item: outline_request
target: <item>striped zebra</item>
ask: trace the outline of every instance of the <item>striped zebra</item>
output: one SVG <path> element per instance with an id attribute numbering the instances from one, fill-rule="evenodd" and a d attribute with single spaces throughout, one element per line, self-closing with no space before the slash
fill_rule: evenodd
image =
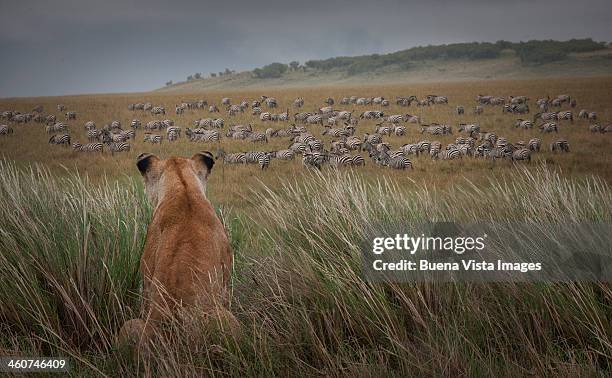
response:
<path id="1" fill-rule="evenodd" d="M 480 115 L 484 112 L 484 108 L 482 106 L 478 105 L 474 107 L 473 112 L 476 115 Z"/>
<path id="2" fill-rule="evenodd" d="M 155 115 L 159 115 L 161 114 L 166 115 L 165 108 L 161 106 L 156 106 L 151 108 L 151 114 Z"/>
<path id="3" fill-rule="evenodd" d="M 101 141 L 100 140 L 100 139 L 103 133 L 103 130 L 93 129 L 87 131 L 87 137 L 89 142 Z"/>
<path id="4" fill-rule="evenodd" d="M 254 115 L 260 115 L 262 113 L 262 109 L 259 107 L 252 107 L 252 111 L 251 114 Z"/>
<path id="5" fill-rule="evenodd" d="M 163 136 L 158 134 L 146 133 L 145 132 L 143 139 L 144 142 L 149 142 L 155 144 L 162 144 Z"/>
<path id="6" fill-rule="evenodd" d="M 75 152 L 98 152 L 102 153 L 103 151 L 103 144 L 98 142 L 99 143 L 86 143 L 88 144 L 73 143 L 72 147 Z"/>
<path id="7" fill-rule="evenodd" d="M 162 124 L 161 121 L 155 120 L 154 121 L 150 121 L 144 126 L 145 130 L 153 130 L 160 129 L 162 128 Z"/>
<path id="8" fill-rule="evenodd" d="M 511 159 L 514 163 L 514 161 L 519 161 L 526 160 L 531 163 L 531 152 L 529 149 L 525 148 L 521 148 L 512 152 Z"/>
<path id="9" fill-rule="evenodd" d="M 248 135 L 247 139 L 252 142 L 263 142 L 267 143 L 268 141 L 267 137 L 265 133 L 255 132 L 251 132 L 250 135 Z"/>
<path id="10" fill-rule="evenodd" d="M 48 142 L 49 144 L 62 145 L 69 147 L 71 143 L 71 138 L 69 134 L 58 134 L 51 137 Z M 1 134 L 1 129 L 0 132 Z"/>
<path id="11" fill-rule="evenodd" d="M 187 104 L 183 104 L 181 105 L 175 105 L 175 112 L 177 115 L 181 115 L 183 114 L 186 107 L 187 106 L 182 106 Z"/>
<path id="12" fill-rule="evenodd" d="M 351 101 L 349 97 L 344 97 L 340 100 L 340 104 L 343 105 L 349 105 Z"/>
<path id="13" fill-rule="evenodd" d="M 64 123 L 57 123 L 55 124 L 46 126 L 46 132 L 49 133 L 53 133 L 61 131 L 64 131 L 68 129 L 68 125 Z"/>
<path id="14" fill-rule="evenodd" d="M 208 108 L 209 113 L 217 113 L 219 112 L 219 108 L 216 105 L 213 105 L 209 106 L 209 110 Z"/>
<path id="15" fill-rule="evenodd" d="M 357 137 L 353 136 L 346 138 L 345 143 L 346 148 L 350 150 L 360 150 L 361 148 L 362 141 Z"/>
<path id="16" fill-rule="evenodd" d="M 177 134 L 175 135 L 178 137 L 180 137 L 181 131 L 181 127 L 175 126 L 171 126 L 166 129 L 167 136 L 168 135 L 171 133 Z"/>
<path id="17" fill-rule="evenodd" d="M 179 136 L 179 134 L 177 131 L 173 130 L 167 132 L 167 138 L 169 142 L 172 142 L 178 140 Z"/>
<path id="18" fill-rule="evenodd" d="M 226 153 L 223 149 L 219 148 L 217 151 L 216 155 L 216 159 L 222 158 L 225 165 L 226 164 L 247 164 L 246 155 L 246 154 L 241 152 L 237 153 L 229 153 L 231 154 Z"/>
<path id="19" fill-rule="evenodd" d="M 330 156 L 329 159 L 330 166 L 337 168 L 348 166 L 352 166 L 365 165 L 365 161 L 362 156 L 358 155 L 352 156 L 347 154 L 345 155 L 338 155 Z"/>
<path id="20" fill-rule="evenodd" d="M 542 120 L 543 121 L 557 120 L 557 117 L 558 113 L 556 112 L 542 112 L 534 115 L 533 121 L 535 122 L 538 118 Z"/>
<path id="21" fill-rule="evenodd" d="M 405 120 L 401 114 L 397 114 L 395 115 L 391 115 L 387 117 L 386 116 L 386 121 L 393 124 L 396 124 L 401 122 Z"/>
<path id="22" fill-rule="evenodd" d="M 114 134 L 107 131 L 103 131 L 102 134 L 102 142 L 107 144 L 113 142 L 124 142 L 127 140 L 127 136 L 123 135 L 119 133 Z"/>
<path id="23" fill-rule="evenodd" d="M 130 124 L 130 127 L 134 129 L 139 129 L 141 126 L 141 121 L 137 119 L 133 119 Z"/>
<path id="24" fill-rule="evenodd" d="M 451 149 L 443 150 L 438 150 L 438 152 L 434 155 L 433 156 L 434 159 L 449 160 L 459 159 L 462 158 L 462 154 L 460 150 L 455 148 Z"/>
<path id="25" fill-rule="evenodd" d="M 56 116 L 54 115 L 47 115 L 45 119 L 45 123 L 48 125 L 56 123 Z"/>
<path id="26" fill-rule="evenodd" d="M 121 122 L 118 120 L 113 120 L 110 125 L 110 129 L 120 129 L 121 127 Z"/>
<path id="27" fill-rule="evenodd" d="M 276 99 L 272 97 L 268 97 L 262 96 L 263 103 L 264 102 L 267 106 L 269 108 L 276 108 L 277 106 L 277 101 Z"/>
<path id="28" fill-rule="evenodd" d="M 305 167 L 314 167 L 320 170 L 322 166 L 325 162 L 326 158 L 324 154 L 320 152 L 309 152 L 305 151 L 303 154 L 302 162 Z"/>
<path id="29" fill-rule="evenodd" d="M 297 97 L 293 102 L 293 106 L 296 108 L 301 108 L 304 104 L 304 99 L 301 97 Z"/>
<path id="30" fill-rule="evenodd" d="M 524 120 L 519 118 L 515 123 L 515 127 L 519 127 L 525 129 L 532 129 L 534 125 L 534 124 L 532 121 L 528 120 Z"/>
<path id="31" fill-rule="evenodd" d="M 268 167 L 268 166 L 270 162 L 270 157 L 269 153 L 265 152 L 257 151 L 253 151 L 251 152 L 247 152 L 245 153 L 246 161 L 247 164 L 259 164 L 262 170 L 263 170 Z"/>
<path id="32" fill-rule="evenodd" d="M 315 139 L 307 143 L 307 145 L 310 151 L 322 151 L 324 146 L 323 142 Z"/>
<path id="33" fill-rule="evenodd" d="M 385 135 L 391 135 L 392 133 L 392 128 L 388 126 L 385 126 L 381 124 L 380 124 L 376 126 L 375 132 L 376 134 Z"/>
<path id="34" fill-rule="evenodd" d="M 550 151 L 553 152 L 570 152 L 568 140 L 564 139 L 560 139 L 555 141 L 550 144 Z"/>
<path id="35" fill-rule="evenodd" d="M 107 145 L 109 150 L 110 150 L 111 154 L 114 154 L 116 152 L 129 152 L 131 147 L 129 143 L 125 142 L 112 142 Z"/>
<path id="36" fill-rule="evenodd" d="M 375 157 L 375 162 L 380 165 L 389 167 L 393 169 L 403 170 L 408 169 L 412 169 L 413 167 L 411 160 L 403 156 L 390 157 L 387 153 L 381 153 Z"/>
<path id="37" fill-rule="evenodd" d="M 558 113 L 557 114 L 557 120 L 568 120 L 573 123 L 574 120 L 572 111 L 563 111 Z"/>
<path id="38" fill-rule="evenodd" d="M 426 132 L 432 135 L 441 135 L 452 134 L 452 130 L 451 130 L 450 126 L 445 125 L 441 125 L 435 124 L 437 125 L 426 126 L 421 128 L 421 134 L 422 134 Z"/>
<path id="39" fill-rule="evenodd" d="M 295 153 L 303 154 L 306 152 L 307 146 L 305 143 L 298 142 L 294 142 L 287 148 L 289 149 Z"/>
<path id="40" fill-rule="evenodd" d="M 271 113 L 267 112 L 263 112 L 259 115 L 260 121 L 264 122 L 272 120 L 271 119 Z"/>
<path id="41" fill-rule="evenodd" d="M 70 111 L 65 113 L 66 120 L 76 120 L 76 116 L 77 116 L 76 112 L 72 111 Z"/>
<path id="42" fill-rule="evenodd" d="M 64 112 L 66 110 L 66 106 L 62 104 L 58 104 L 57 107 L 57 111 L 60 112 Z"/>
<path id="43" fill-rule="evenodd" d="M 372 110 L 368 111 L 366 111 L 362 113 L 359 117 L 359 118 L 364 119 L 379 119 L 384 117 L 384 112 L 380 111 Z"/>
<path id="44" fill-rule="evenodd" d="M 282 160 L 293 160 L 295 153 L 293 150 L 289 149 L 284 149 L 286 150 L 281 150 L 270 152 L 270 155 L 274 158 Z"/>
<path id="45" fill-rule="evenodd" d="M 414 143 L 410 144 L 404 144 L 404 145 L 400 147 L 400 149 L 404 154 L 408 155 L 413 154 L 418 156 L 421 152 L 420 147 L 418 143 Z"/>
<path id="46" fill-rule="evenodd" d="M 317 114 L 318 115 L 311 115 L 309 116 L 305 119 L 306 123 L 311 124 L 323 124 L 323 120 L 322 116 Z"/>
<path id="47" fill-rule="evenodd" d="M 456 107 L 456 111 L 457 115 L 463 115 L 465 112 L 465 108 L 463 106 L 459 105 Z"/>
<path id="48" fill-rule="evenodd" d="M 96 128 L 96 126 L 95 122 L 91 121 L 89 121 L 84 124 L 84 129 L 87 130 L 92 130 Z"/>
<path id="49" fill-rule="evenodd" d="M 393 129 L 393 134 L 396 136 L 402 136 L 406 135 L 407 129 L 406 131 L 406 127 L 402 126 L 395 126 Z"/>
<path id="50" fill-rule="evenodd" d="M 494 147 L 487 151 L 486 150 L 485 158 L 489 158 L 493 160 L 494 161 L 499 158 L 504 158 L 508 157 L 508 153 L 504 147 Z"/>
<path id="51" fill-rule="evenodd" d="M 552 122 L 546 122 L 548 123 L 544 123 L 538 127 L 543 133 L 549 133 L 555 131 L 553 132 L 558 133 L 558 128 L 556 123 Z"/>
<path id="52" fill-rule="evenodd" d="M 322 135 L 327 135 L 333 137 L 343 137 L 353 136 L 355 132 L 355 128 L 351 126 L 347 126 L 342 128 L 332 128 L 328 126 L 325 126 L 325 130 L 322 133 Z"/>
<path id="53" fill-rule="evenodd" d="M 243 109 L 238 105 L 230 105 L 227 107 L 227 111 L 229 115 L 230 116 L 234 116 L 238 113 L 244 112 L 243 111 Z"/>
<path id="54" fill-rule="evenodd" d="M 295 113 L 294 116 L 294 120 L 297 122 L 306 122 L 307 118 L 313 115 L 313 113 L 307 112 L 302 112 L 298 113 Z"/>
<path id="55" fill-rule="evenodd" d="M 10 127 L 6 125 L 0 125 L 0 135 L 8 135 L 13 133 L 13 129 Z"/>
<path id="56" fill-rule="evenodd" d="M 231 103 L 231 99 L 226 97 L 225 97 L 221 99 L 221 104 L 224 105 L 230 105 Z"/>
<path id="57" fill-rule="evenodd" d="M 190 129 L 186 129 L 190 132 L 186 132 L 186 133 L 190 141 L 195 142 L 220 142 L 220 133 L 215 130 L 202 130 L 198 133 L 193 132 L 193 134 Z"/>
<path id="58" fill-rule="evenodd" d="M 370 134 L 366 133 L 365 135 L 364 133 L 364 138 L 363 143 L 369 143 L 373 145 L 377 144 L 382 143 L 382 136 L 378 134 Z"/>
<path id="59" fill-rule="evenodd" d="M 405 122 L 409 123 L 413 123 L 420 124 L 421 121 L 419 116 L 407 114 L 405 114 L 404 117 Z"/>
<path id="60" fill-rule="evenodd" d="M 480 125 L 476 124 L 467 124 L 461 123 L 460 125 L 459 123 L 458 131 L 461 132 L 466 132 L 470 134 L 471 135 L 472 133 L 476 133 L 480 132 Z"/>
<path id="61" fill-rule="evenodd" d="M 528 148 L 532 151 L 540 151 L 541 145 L 541 140 L 538 138 L 532 138 L 534 139 L 530 139 L 527 145 Z"/>
<path id="62" fill-rule="evenodd" d="M 133 130 L 122 130 L 118 133 L 126 140 L 129 140 L 134 139 L 135 135 L 135 131 Z"/>

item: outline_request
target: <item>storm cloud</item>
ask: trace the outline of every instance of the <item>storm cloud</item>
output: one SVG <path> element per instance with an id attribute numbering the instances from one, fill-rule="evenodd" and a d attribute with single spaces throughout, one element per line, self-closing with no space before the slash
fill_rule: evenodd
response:
<path id="1" fill-rule="evenodd" d="M 592 38 L 598 41 L 612 41 L 612 3 L 608 0 L 529 0 L 511 1 L 457 0 L 403 1 L 395 0 L 345 1 L 303 0 L 298 2 L 273 0 L 241 1 L 148 1 L 24 0 L 19 2 L 0 0 L 0 97 L 62 94 L 143 91 L 160 87 L 167 80 L 178 81 L 195 72 L 217 72 L 228 68 L 241 71 L 276 61 L 286 62 L 339 56 L 389 52 L 420 45 L 477 41 Z"/>

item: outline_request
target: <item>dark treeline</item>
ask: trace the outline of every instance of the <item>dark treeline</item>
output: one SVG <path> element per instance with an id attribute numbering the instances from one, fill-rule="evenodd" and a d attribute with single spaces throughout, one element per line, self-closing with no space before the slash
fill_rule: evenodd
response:
<path id="1" fill-rule="evenodd" d="M 495 43 L 482 42 L 462 43 L 432 46 L 421 46 L 387 54 L 375 54 L 351 57 L 338 57 L 321 60 L 310 60 L 304 63 L 308 69 L 326 71 L 337 69 L 345 70 L 349 75 L 370 72 L 388 66 L 398 66 L 403 69 L 409 69 L 413 63 L 426 60 L 445 60 L 464 59 L 473 60 L 498 58 L 503 50 L 514 50 L 516 54 L 524 64 L 541 64 L 565 59 L 571 53 L 597 51 L 606 47 L 606 43 L 593 41 L 593 39 L 573 39 L 568 41 L 536 40 L 525 42 L 519 42 L 499 41 Z M 274 63 L 252 71 L 256 78 L 272 78 L 281 76 L 293 67 L 280 63 Z"/>

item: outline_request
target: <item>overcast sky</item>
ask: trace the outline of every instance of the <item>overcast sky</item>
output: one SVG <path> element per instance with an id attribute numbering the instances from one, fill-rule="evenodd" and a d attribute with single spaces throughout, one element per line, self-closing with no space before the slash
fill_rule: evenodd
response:
<path id="1" fill-rule="evenodd" d="M 168 80 L 178 81 L 195 72 L 217 72 L 228 68 L 241 71 L 276 61 L 285 62 L 338 56 L 390 52 L 419 45 L 477 41 L 584 38 L 591 37 L 598 41 L 612 41 L 612 0 L 431 0 L 427 1 L 375 0 L 362 1 L 302 0 L 240 0 L 197 1 L 133 0 L 0 0 L 0 97 L 109 92 L 143 91 L 160 87 Z"/>

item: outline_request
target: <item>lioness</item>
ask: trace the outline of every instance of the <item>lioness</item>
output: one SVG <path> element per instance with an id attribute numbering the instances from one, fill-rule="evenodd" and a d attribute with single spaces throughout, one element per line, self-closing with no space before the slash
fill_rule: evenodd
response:
<path id="1" fill-rule="evenodd" d="M 207 179 L 214 165 L 213 155 L 206 150 L 190 158 L 172 157 L 164 161 L 151 154 L 141 154 L 137 159 L 137 166 L 144 179 L 146 193 L 154 208 L 153 219 L 148 228 L 140 269 L 143 276 L 143 319 L 133 319 L 124 324 L 119 335 L 120 340 L 133 342 L 146 340 L 157 322 L 166 318 L 179 306 L 201 304 L 204 310 L 219 313 L 220 309 L 232 317 L 223 307 L 232 264 L 232 252 L 223 226 L 206 196 L 205 192 Z"/>

